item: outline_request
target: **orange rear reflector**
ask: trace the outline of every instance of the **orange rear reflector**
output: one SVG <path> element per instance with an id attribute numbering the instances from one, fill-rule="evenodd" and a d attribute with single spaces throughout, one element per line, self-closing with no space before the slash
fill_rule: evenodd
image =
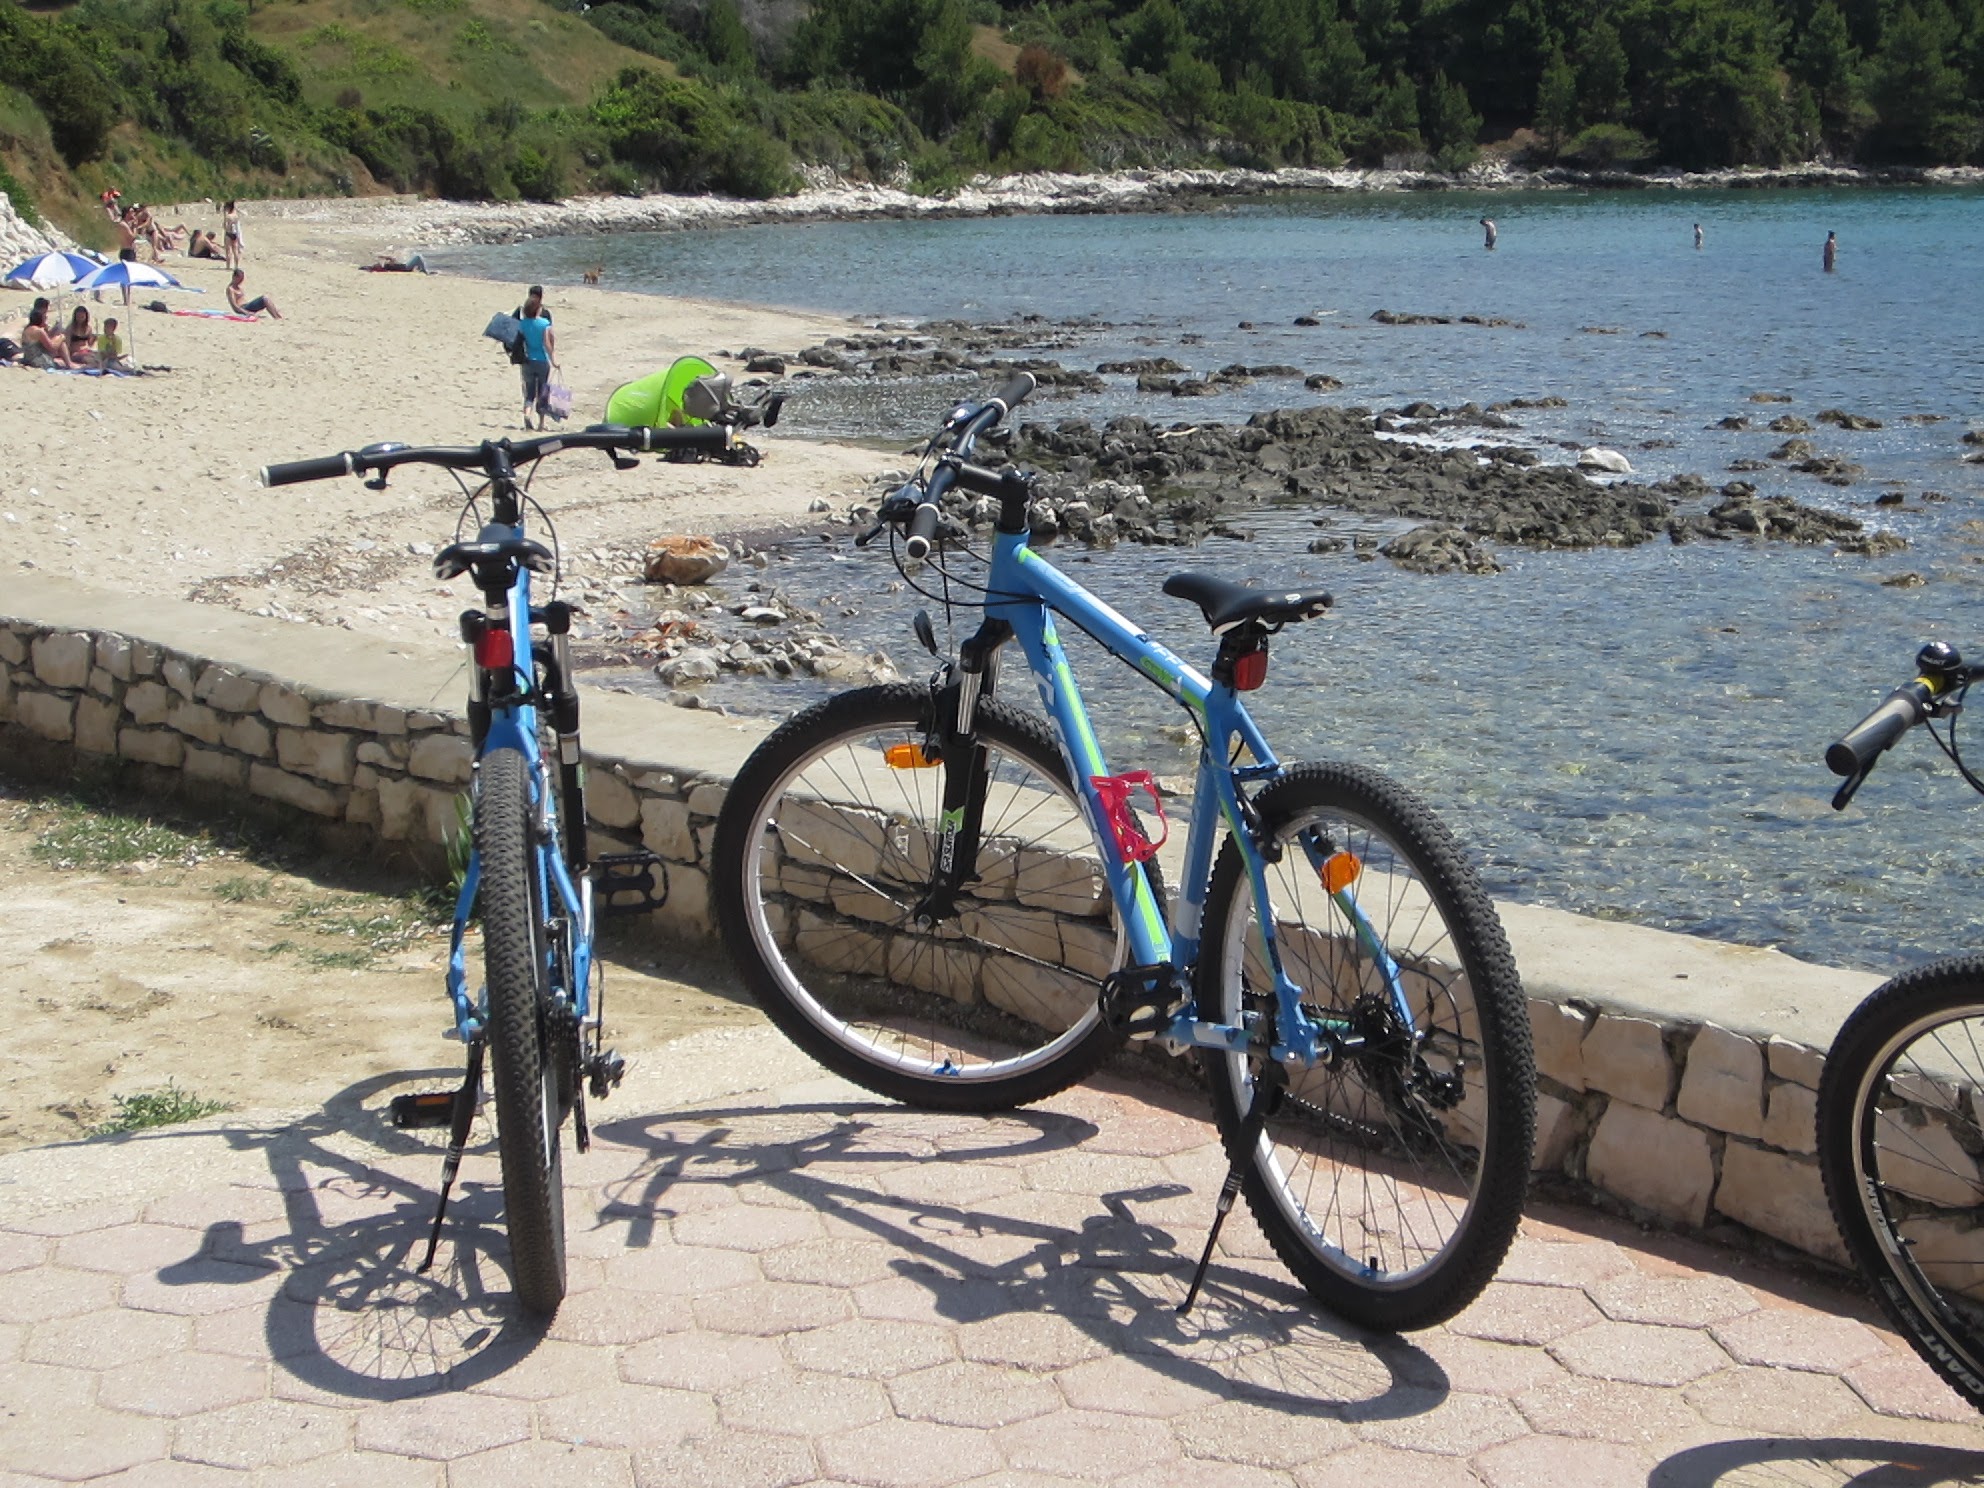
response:
<path id="1" fill-rule="evenodd" d="M 922 769 L 934 767 L 938 762 L 928 754 L 922 745 L 914 743 L 891 745 L 885 751 L 885 760 L 889 767 L 895 769 Z"/>
<path id="2" fill-rule="evenodd" d="M 1337 852 L 1329 857 L 1323 864 L 1320 871 L 1321 880 L 1327 891 L 1333 894 L 1342 891 L 1356 881 L 1362 870 L 1362 863 L 1354 854 L 1347 852 Z"/>

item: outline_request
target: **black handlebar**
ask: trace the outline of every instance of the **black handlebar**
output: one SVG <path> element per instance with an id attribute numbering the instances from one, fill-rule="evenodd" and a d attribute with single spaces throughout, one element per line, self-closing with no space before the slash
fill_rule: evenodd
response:
<path id="1" fill-rule="evenodd" d="M 1926 679 L 1918 678 L 1892 692 L 1884 702 L 1827 749 L 1825 758 L 1828 768 L 1837 775 L 1850 776 L 1870 769 L 1879 756 L 1889 748 L 1908 730 L 1924 719 L 1935 694 Z"/>
<path id="2" fill-rule="evenodd" d="M 1036 378 L 1025 371 L 1014 373 L 992 398 L 979 405 L 962 405 L 952 414 L 939 438 L 949 437 L 949 450 L 923 480 L 911 482 L 883 503 L 876 525 L 856 543 L 863 547 L 891 522 L 903 527 L 905 534 L 904 555 L 916 561 L 927 557 L 932 550 L 941 519 L 941 498 L 954 482 L 969 490 L 999 497 L 1008 509 L 1016 502 L 1023 513 L 1027 480 L 1016 471 L 996 472 L 966 463 L 979 436 L 995 426 L 1035 389 Z"/>
<path id="3" fill-rule="evenodd" d="M 601 426 L 522 441 L 487 441 L 476 447 L 416 447 L 377 444 L 358 451 L 264 466 L 259 474 L 262 486 L 271 487 L 354 474 L 383 473 L 401 464 L 422 463 L 495 475 L 501 471 L 497 456 L 506 456 L 510 469 L 565 449 L 584 448 L 641 452 L 687 448 L 716 454 L 730 447 L 735 436 L 729 427 L 713 424 L 683 427 Z"/>

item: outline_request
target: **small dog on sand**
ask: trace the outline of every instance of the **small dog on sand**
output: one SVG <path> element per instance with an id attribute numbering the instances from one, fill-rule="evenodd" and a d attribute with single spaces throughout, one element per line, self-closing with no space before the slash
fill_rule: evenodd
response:
<path id="1" fill-rule="evenodd" d="M 582 278 L 585 285 L 594 286 L 599 285 L 604 269 L 604 264 L 597 264 L 583 271 Z"/>

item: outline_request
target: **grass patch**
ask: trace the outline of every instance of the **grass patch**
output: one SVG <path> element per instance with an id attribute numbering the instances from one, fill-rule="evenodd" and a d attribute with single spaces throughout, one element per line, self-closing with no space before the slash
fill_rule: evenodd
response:
<path id="1" fill-rule="evenodd" d="M 224 880 L 215 887 L 215 895 L 226 903 L 243 903 L 268 899 L 273 891 L 270 880 L 243 877 L 237 877 Z"/>
<path id="2" fill-rule="evenodd" d="M 36 860 L 56 869 L 109 869 L 141 862 L 162 861 L 192 866 L 210 857 L 222 855 L 223 849 L 204 836 L 162 823 L 151 817 L 78 801 L 57 799 L 46 803 L 52 820 L 43 823 L 29 852 Z"/>
<path id="3" fill-rule="evenodd" d="M 109 1118 L 87 1129 L 87 1136 L 100 1137 L 181 1123 L 232 1110 L 228 1103 L 199 1097 L 178 1087 L 174 1081 L 165 1086 L 152 1091 L 113 1096 L 114 1112 Z"/>
<path id="4" fill-rule="evenodd" d="M 423 896 L 417 893 L 398 898 L 358 895 L 313 895 L 280 915 L 278 923 L 345 943 L 328 947 L 303 945 L 287 940 L 270 947 L 268 952 L 288 951 L 300 955 L 308 965 L 325 969 L 368 969 L 379 958 L 399 953 L 439 932 L 434 910 Z"/>

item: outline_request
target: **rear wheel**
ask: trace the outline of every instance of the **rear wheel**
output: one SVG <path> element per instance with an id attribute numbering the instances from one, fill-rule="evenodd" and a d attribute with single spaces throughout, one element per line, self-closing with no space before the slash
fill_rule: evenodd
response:
<path id="1" fill-rule="evenodd" d="M 1826 1060 L 1818 1098 L 1818 1150 L 1827 1195 L 1848 1250 L 1883 1308 L 1922 1358 L 1974 1406 L 1984 1409 L 1984 1092 L 1984 957 L 1940 961 L 1912 970 L 1877 989 L 1843 1025 Z"/>
<path id="2" fill-rule="evenodd" d="M 1050 730 L 1035 718 L 992 701 L 979 707 L 976 729 L 987 752 L 988 789 L 975 871 L 952 911 L 919 925 L 919 909 L 933 878 L 946 765 L 928 757 L 931 693 L 924 687 L 897 684 L 843 694 L 802 712 L 766 739 L 745 764 L 726 796 L 713 850 L 713 897 L 725 944 L 746 983 L 774 1022 L 821 1063 L 870 1090 L 907 1103 L 957 1110 L 992 1111 L 1039 1100 L 1085 1077 L 1116 1044 L 1096 1007 L 1100 978 L 1124 963 L 1128 945 L 1089 828 Z"/>
<path id="3" fill-rule="evenodd" d="M 499 748 L 486 755 L 479 765 L 474 825 L 481 874 L 480 897 L 489 1016 L 488 1031 L 512 1272 L 517 1295 L 527 1309 L 546 1315 L 556 1311 L 566 1292 L 565 1225 L 559 1128 L 562 1114 L 558 1060 L 551 1045 L 547 936 L 543 886 L 532 841 L 527 762 L 517 750 Z"/>
<path id="4" fill-rule="evenodd" d="M 1242 1174 L 1248 1204 L 1276 1252 L 1309 1292 L 1333 1312 L 1365 1326 L 1390 1331 L 1431 1326 L 1475 1299 L 1502 1261 L 1520 1220 L 1534 1137 L 1534 1058 L 1520 983 L 1494 908 L 1452 839 L 1415 795 L 1378 774 L 1344 764 L 1304 764 L 1263 790 L 1254 801 L 1268 841 L 1280 852 L 1264 867 L 1280 959 L 1308 1014 L 1362 1038 L 1363 1050 L 1310 1070 L 1292 1069 Z M 1197 990 L 1201 1006 L 1229 1025 L 1250 1011 L 1273 1018 L 1274 999 L 1250 880 L 1238 847 L 1230 840 L 1222 847 L 1209 892 Z M 1228 1148 L 1254 1096 L 1258 1056 L 1208 1053 L 1202 1055 Z M 1409 1026 L 1395 1005 L 1394 981 L 1411 1011 Z"/>

